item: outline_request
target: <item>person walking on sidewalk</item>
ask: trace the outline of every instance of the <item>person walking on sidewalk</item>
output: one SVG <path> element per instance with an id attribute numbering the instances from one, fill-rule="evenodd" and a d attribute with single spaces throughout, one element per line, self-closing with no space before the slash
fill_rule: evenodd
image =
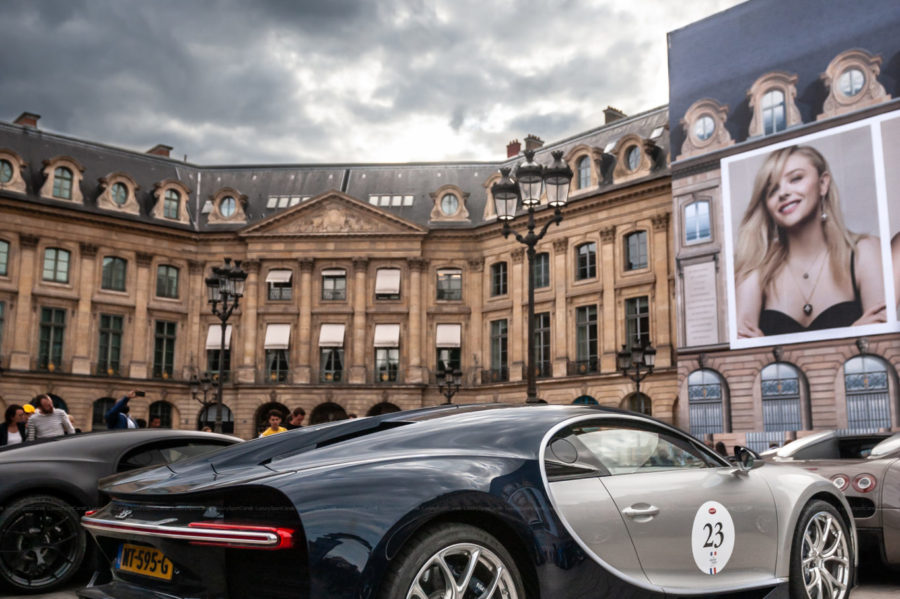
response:
<path id="1" fill-rule="evenodd" d="M 75 434 L 75 430 L 70 421 L 65 411 L 54 407 L 52 399 L 46 394 L 42 394 L 38 398 L 37 410 L 28 420 L 26 428 L 26 441 L 32 441 L 38 439 L 60 436 L 66 434 Z"/>

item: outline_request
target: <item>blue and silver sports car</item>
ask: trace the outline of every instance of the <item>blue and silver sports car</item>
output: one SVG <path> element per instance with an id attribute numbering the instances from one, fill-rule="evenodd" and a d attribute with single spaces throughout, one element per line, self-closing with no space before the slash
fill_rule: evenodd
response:
<path id="1" fill-rule="evenodd" d="M 79 591 L 79 597 L 95 599 L 211 598 L 529 599 L 667 597 L 678 596 L 846 599 L 855 579 L 856 535 L 850 509 L 841 492 L 827 480 L 799 468 L 766 466 L 744 451 L 733 465 L 674 427 L 637 414 L 588 406 L 502 406 L 494 404 L 431 408 L 304 428 L 249 442 L 202 457 L 103 481 L 102 490 L 112 502 L 81 520 L 102 547 L 114 574 L 111 582 Z"/>

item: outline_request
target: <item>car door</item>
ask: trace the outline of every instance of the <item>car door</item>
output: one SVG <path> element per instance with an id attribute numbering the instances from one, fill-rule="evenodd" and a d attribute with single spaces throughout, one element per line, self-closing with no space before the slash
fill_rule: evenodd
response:
<path id="1" fill-rule="evenodd" d="M 671 591 L 698 592 L 753 585 L 772 580 L 775 571 L 777 528 L 774 500 L 766 483 L 751 471 L 743 471 L 726 465 L 689 437 L 643 419 L 620 418 L 589 419 L 568 427 L 562 434 L 575 450 L 584 466 L 586 453 L 598 464 L 599 477 L 580 477 L 566 484 L 580 486 L 584 495 L 605 513 L 595 521 L 582 517 L 572 527 L 582 540 L 595 538 L 609 527 L 610 510 L 614 509 L 627 532 L 644 575 L 649 582 Z M 561 507 L 564 517 L 576 520 L 577 508 Z M 606 562 L 601 546 L 596 552 Z"/>

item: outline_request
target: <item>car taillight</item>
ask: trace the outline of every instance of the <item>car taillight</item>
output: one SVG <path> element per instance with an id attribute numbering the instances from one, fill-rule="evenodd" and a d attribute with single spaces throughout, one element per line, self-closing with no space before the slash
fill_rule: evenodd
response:
<path id="1" fill-rule="evenodd" d="M 873 475 L 865 473 L 864 474 L 860 474 L 855 477 L 852 484 L 854 489 L 858 492 L 863 493 L 868 493 L 875 489 L 877 480 Z"/>
<path id="2" fill-rule="evenodd" d="M 831 477 L 830 479 L 837 488 L 842 491 L 846 490 L 849 484 L 849 479 L 846 475 L 838 474 Z"/>
<path id="3" fill-rule="evenodd" d="M 196 545 L 217 546 L 237 548 L 257 548 L 274 550 L 279 549 L 285 549 L 293 547 L 293 536 L 295 531 L 289 528 L 231 524 L 203 522 L 193 522 L 188 524 L 188 527 L 202 534 L 209 534 L 209 540 L 191 540 L 190 543 Z M 266 545 L 258 545 L 260 539 L 266 539 Z"/>

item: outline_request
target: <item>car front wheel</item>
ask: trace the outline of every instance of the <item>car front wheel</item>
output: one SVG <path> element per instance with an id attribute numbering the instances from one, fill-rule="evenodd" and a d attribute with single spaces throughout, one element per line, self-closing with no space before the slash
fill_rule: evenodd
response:
<path id="1" fill-rule="evenodd" d="M 513 558 L 498 540 L 483 530 L 464 524 L 446 524 L 428 530 L 416 536 L 398 555 L 388 574 L 381 595 L 383 599 L 430 599 L 436 597 L 451 599 L 525 599 L 521 579 Z"/>
<path id="2" fill-rule="evenodd" d="M 836 508 L 825 501 L 817 500 L 807 505 L 803 510 L 793 537 L 790 574 L 790 599 L 848 599 L 850 590 L 849 586 L 852 579 L 853 559 L 850 550 L 851 545 L 848 535 L 848 527 Z"/>
<path id="3" fill-rule="evenodd" d="M 42 591 L 67 581 L 78 569 L 84 558 L 86 542 L 85 534 L 80 525 L 78 514 L 70 505 L 55 497 L 43 495 L 36 495 L 16 500 L 0 512 L 0 579 L 13 588 L 25 591 Z"/>

